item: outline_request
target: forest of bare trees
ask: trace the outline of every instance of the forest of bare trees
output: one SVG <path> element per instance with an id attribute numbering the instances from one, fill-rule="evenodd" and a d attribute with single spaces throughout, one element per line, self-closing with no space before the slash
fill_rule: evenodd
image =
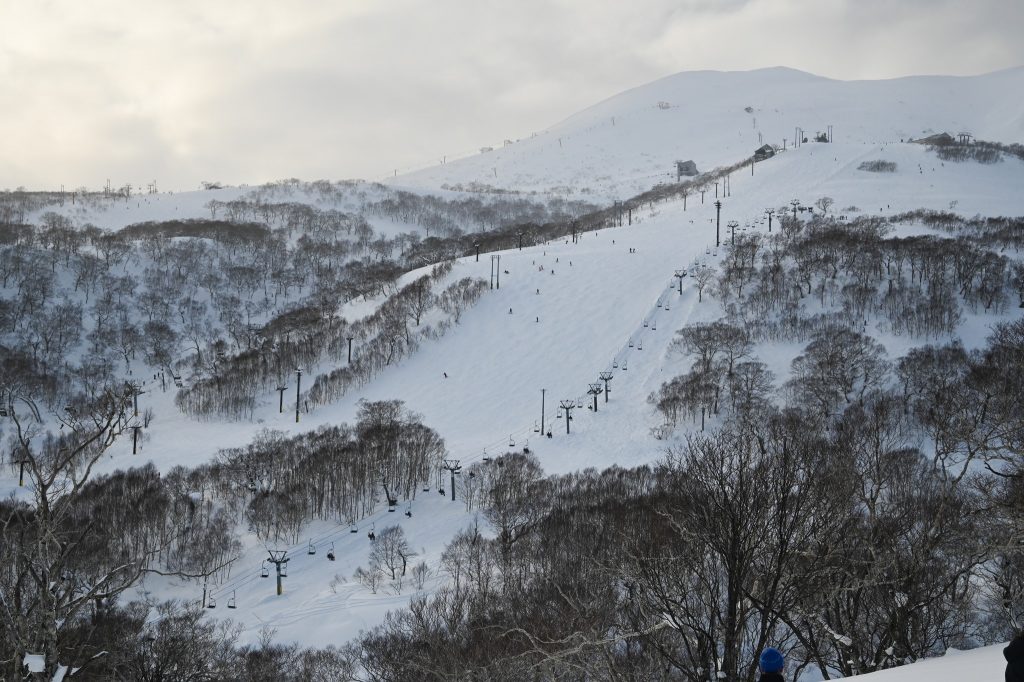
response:
<path id="1" fill-rule="evenodd" d="M 738 235 L 717 269 L 698 262 L 689 270 L 702 303 L 710 296 L 723 307 L 724 318 L 679 329 L 670 351 L 690 366 L 650 396 L 665 438 L 685 423 L 689 434 L 666 442 L 664 456 L 653 466 L 546 476 L 531 452 L 510 452 L 467 467 L 457 493 L 480 520 L 455 536 L 435 568 L 419 562 L 400 526 L 382 528 L 355 579 L 370 590 L 422 583 L 428 570 L 440 570 L 446 584 L 341 648 L 313 650 L 271 641 L 240 647 L 232 627 L 213 625 L 191 606 L 127 602 L 124 594 L 149 573 L 197 581 L 229 576 L 243 529 L 266 542 L 295 542 L 314 518 L 349 524 L 381 505 L 411 500 L 438 475 L 445 440 L 398 400 L 361 402 L 356 420 L 294 436 L 268 431 L 194 469 L 141 467 L 97 476 L 92 469 L 114 441 L 142 424 L 132 405 L 140 390 L 177 390 L 176 405 L 190 417 L 244 419 L 297 368 L 308 371 L 300 411 L 335 401 L 452 327 L 487 288 L 481 280 L 450 278 L 453 257 L 605 227 L 649 201 L 702 190 L 696 182 L 664 187 L 616 207 L 583 213 L 581 206 L 536 207 L 513 197 L 504 202 L 416 200 L 402 193 L 366 201 L 375 216 L 421 224 L 430 236 L 380 238 L 360 215 L 290 202 L 288 185 L 264 188 L 247 200 L 210 204 L 210 220 L 141 224 L 110 233 L 45 212 L 36 226 L 23 221 L 54 198 L 26 195 L 0 200 L 0 391 L 6 466 L 25 480 L 32 501 L 0 501 L 0 594 L 0 670 L 20 675 L 19 652 L 32 650 L 83 669 L 77 679 L 171 680 L 186 679 L 578 679 L 753 680 L 757 652 L 769 643 L 826 678 L 888 668 L 944 651 L 1004 640 L 1024 616 L 1024 553 L 1020 548 L 1024 470 L 1024 322 L 995 323 L 999 314 L 1024 303 L 1024 270 L 1010 255 L 1021 248 L 1021 221 L 921 211 L 892 217 L 837 220 L 820 201 L 821 214 L 807 221 L 780 214 L 778 236 Z M 757 352 L 761 345 L 783 342 L 800 346 L 781 384 Z M 984 346 L 967 350 L 953 335 L 967 314 L 993 320 Z M 374 313 L 353 322 L 338 316 L 341 303 L 375 299 Z M 892 237 L 889 226 L 909 221 L 933 228 L 930 235 Z M 891 355 L 875 330 L 918 344 L 901 356 Z M 333 197 L 335 184 L 315 184 L 307 190 Z M 422 277 L 400 279 L 410 268 L 425 266 Z"/>

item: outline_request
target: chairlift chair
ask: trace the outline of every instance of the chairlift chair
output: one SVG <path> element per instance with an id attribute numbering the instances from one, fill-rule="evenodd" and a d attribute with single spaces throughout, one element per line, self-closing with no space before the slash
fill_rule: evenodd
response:
<path id="1" fill-rule="evenodd" d="M 207 608 L 211 609 L 215 609 L 216 607 L 216 602 L 215 598 L 211 595 L 209 598 L 209 602 L 207 606 Z"/>
<path id="2" fill-rule="evenodd" d="M 227 603 L 227 608 L 232 609 L 236 609 L 236 591 L 233 590 L 232 595 L 229 599 Z"/>
<path id="3" fill-rule="evenodd" d="M 287 577 L 288 564 L 287 561 L 281 564 L 281 569 L 280 573 L 281 577 Z"/>
<path id="4" fill-rule="evenodd" d="M 539 427 L 537 421 L 535 421 L 533 431 L 536 433 L 540 432 L 539 431 Z"/>
<path id="5" fill-rule="evenodd" d="M 642 350 L 642 341 L 641 341 L 639 342 L 638 343 L 637 350 Z"/>
<path id="6" fill-rule="evenodd" d="M 405 516 L 410 519 L 412 515 L 411 506 L 411 502 L 410 502 L 405 512 Z"/>
<path id="7" fill-rule="evenodd" d="M 331 547 L 325 556 L 329 559 L 328 560 L 333 562 L 336 558 L 334 548 L 334 542 L 332 542 Z"/>
<path id="8" fill-rule="evenodd" d="M 266 567 L 266 562 L 264 561 L 261 567 L 261 574 L 260 574 L 262 578 L 266 578 L 269 577 L 269 570 L 267 566 Z"/>
<path id="9" fill-rule="evenodd" d="M 310 539 L 308 545 L 307 555 L 315 555 L 316 551 L 316 547 L 315 546 Z"/>
<path id="10" fill-rule="evenodd" d="M 353 524 L 350 530 L 350 533 L 354 534 L 358 532 L 358 528 L 354 525 Z"/>
<path id="11" fill-rule="evenodd" d="M 628 345 L 629 348 L 633 348 L 634 346 L 634 344 L 631 340 Z"/>
<path id="12" fill-rule="evenodd" d="M 510 434 L 509 439 L 509 447 L 511 448 L 515 447 L 515 441 L 512 436 L 512 434 Z"/>

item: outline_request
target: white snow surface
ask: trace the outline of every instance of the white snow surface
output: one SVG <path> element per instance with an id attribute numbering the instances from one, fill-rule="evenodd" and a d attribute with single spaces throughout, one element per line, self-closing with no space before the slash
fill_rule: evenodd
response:
<path id="1" fill-rule="evenodd" d="M 646 399 L 659 385 L 689 367 L 689 361 L 666 352 L 675 331 L 687 323 L 717 319 L 722 311 L 706 292 L 703 303 L 685 279 L 681 296 L 672 273 L 700 258 L 714 263 L 714 190 L 705 197 L 647 206 L 634 215 L 634 224 L 585 234 L 579 244 L 563 241 L 500 253 L 501 288 L 490 292 L 447 334 L 336 403 L 293 420 L 294 401 L 279 415 L 276 392 L 264 396 L 252 423 L 194 422 L 174 408 L 173 393 L 149 382 L 139 408 L 152 407 L 157 416 L 134 457 L 129 437 L 111 447 L 101 472 L 152 462 L 162 470 L 208 462 L 220 448 L 244 445 L 263 427 L 294 433 L 354 419 L 358 401 L 400 398 L 445 438 L 450 455 L 466 463 L 528 445 L 549 473 L 656 462 L 669 444 L 650 435 L 660 421 Z M 927 77 L 874 82 L 838 82 L 783 68 L 741 73 L 682 73 L 613 97 L 532 138 L 476 157 L 396 178 L 395 185 L 434 192 L 442 184 L 480 182 L 526 190 L 593 189 L 596 197 L 627 196 L 667 179 L 675 160 L 694 159 L 702 171 L 751 155 L 761 131 L 765 141 L 779 144 L 799 125 L 809 134 L 835 126 L 835 144 L 810 143 L 733 174 L 731 196 L 723 197 L 722 231 L 732 218 L 764 232 L 763 211 L 798 199 L 808 205 L 825 194 L 835 198 L 833 213 L 889 214 L 921 208 L 947 210 L 952 200 L 963 215 L 1024 215 L 1024 163 L 1012 158 L 991 166 L 943 163 L 921 146 L 899 141 L 935 132 L 968 130 L 980 138 L 1012 142 L 1024 138 L 1024 68 L 971 78 Z M 478 521 L 463 506 L 431 491 L 412 502 L 412 518 L 382 509 L 358 523 L 358 534 L 338 522 L 309 523 L 292 555 L 283 597 L 275 596 L 272 578 L 258 577 L 266 549 L 250 534 L 227 582 L 211 587 L 219 605 L 211 616 L 231 618 L 243 626 L 243 641 L 255 642 L 263 625 L 272 625 L 280 638 L 312 646 L 342 643 L 382 621 L 385 612 L 408 604 L 411 588 L 396 596 L 384 585 L 375 596 L 350 579 L 354 570 L 368 560 L 367 530 L 401 523 L 413 547 L 435 572 L 425 589 L 434 589 L 443 579 L 436 570 L 441 552 L 456 531 Z M 1002 659 L 999 648 L 990 647 L 863 677 L 872 681 L 998 679 Z M 139 591 L 155 598 L 200 599 L 200 584 L 151 577 Z M 781 383 L 800 344 L 778 344 L 757 349 Z M 961 334 L 967 346 L 981 344 L 997 317 L 966 314 Z M 596 414 L 587 409 L 586 389 L 601 370 L 614 370 L 608 403 L 601 395 Z M 459 260 L 450 277 L 488 277 L 491 254 Z M 583 397 L 584 408 L 575 410 L 569 436 L 557 414 L 558 400 Z M 213 194 L 202 192 L 176 195 L 181 212 L 202 211 Z M 893 359 L 921 342 L 877 332 Z M 857 171 L 859 163 L 875 158 L 897 162 L 896 174 Z M 0 494 L 28 495 L 9 468 L 0 473 Z M 546 389 L 544 420 L 553 438 L 538 433 L 542 389 Z M 175 212 L 169 198 L 155 216 Z M 315 556 L 305 553 L 310 538 L 318 548 Z M 332 543 L 338 561 L 324 558 Z M 238 609 L 224 608 L 234 594 Z"/>
<path id="2" fill-rule="evenodd" d="M 859 682 L 998 682 L 1002 680 L 1006 664 L 1001 651 L 1006 644 L 982 647 L 968 651 L 948 650 L 944 656 L 920 661 L 912 664 L 888 670 L 851 677 Z"/>
<path id="3" fill-rule="evenodd" d="M 762 143 L 791 146 L 798 126 L 808 138 L 832 125 L 834 142 L 871 144 L 923 137 L 939 132 L 970 132 L 980 139 L 1013 142 L 1024 141 L 1024 100 L 1016 94 L 1024 90 L 1024 66 L 975 77 L 923 76 L 874 81 L 840 81 L 779 67 L 741 72 L 697 71 L 672 75 L 608 98 L 548 129 L 473 156 L 384 180 L 390 184 L 427 188 L 476 182 L 508 190 L 566 193 L 601 198 L 623 198 L 675 178 L 675 161 L 694 160 L 701 173 L 751 156 Z"/>

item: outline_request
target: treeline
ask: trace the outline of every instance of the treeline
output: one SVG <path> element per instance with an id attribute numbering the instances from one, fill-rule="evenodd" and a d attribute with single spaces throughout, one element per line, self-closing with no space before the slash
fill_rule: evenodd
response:
<path id="1" fill-rule="evenodd" d="M 426 231 L 428 237 L 432 231 L 440 236 L 457 236 L 463 233 L 487 231 L 514 224 L 564 222 L 594 210 L 596 206 L 580 201 L 569 201 L 559 198 L 548 198 L 544 202 L 520 197 L 489 197 L 486 201 L 477 196 L 448 199 L 396 190 L 390 190 L 387 197 L 375 202 L 368 203 L 365 207 L 368 213 L 398 221 L 417 224 Z"/>
<path id="2" fill-rule="evenodd" d="M 841 379 L 821 379 L 835 385 L 825 393 L 806 385 L 807 375 L 795 376 L 789 407 L 754 401 L 738 403 L 715 431 L 690 436 L 655 466 L 544 478 L 530 455 L 512 453 L 484 465 L 486 481 L 463 478 L 494 535 L 468 528 L 449 545 L 440 564 L 449 585 L 396 613 L 357 642 L 365 679 L 576 679 L 755 680 L 758 651 L 769 645 L 781 648 L 795 664 L 791 676 L 810 669 L 828 679 L 894 667 L 945 651 L 1005 640 L 1019 621 L 1024 594 L 1024 556 L 1015 540 L 1024 520 L 1020 483 L 1024 478 L 1024 408 L 1019 389 L 1024 377 L 1024 322 L 999 325 L 984 349 L 971 354 L 956 346 L 918 348 L 900 361 L 890 380 L 864 386 L 857 374 L 852 389 Z M 831 394 L 828 411 L 813 396 Z"/>
<path id="3" fill-rule="evenodd" d="M 418 488 L 433 481 L 445 451 L 444 440 L 398 400 L 360 403 L 356 424 L 331 426 L 289 438 L 279 433 L 264 431 L 247 446 L 219 451 L 213 463 L 188 471 L 192 486 L 233 514 L 233 522 L 244 521 L 261 540 L 296 543 L 304 522 L 314 519 L 332 519 L 350 523 L 370 513 L 382 500 L 390 504 L 415 499 Z"/>
<path id="4" fill-rule="evenodd" d="M 182 220 L 135 223 L 120 230 L 118 234 L 128 240 L 136 240 L 154 236 L 169 238 L 201 238 L 222 241 L 252 241 L 270 239 L 271 231 L 265 224 L 252 222 L 193 219 Z"/>
<path id="5" fill-rule="evenodd" d="M 0 632 L 0 675 L 21 679 L 24 654 L 43 654 L 49 677 L 62 665 L 85 668 L 77 675 L 85 679 L 178 679 L 177 646 L 189 648 L 192 665 L 208 666 L 199 679 L 244 679 L 244 673 L 218 667 L 210 657 L 226 656 L 238 666 L 251 650 L 234 651 L 232 631 L 199 622 L 199 614 L 169 606 L 157 607 L 155 623 L 151 615 L 152 604 L 118 607 L 118 596 L 152 573 L 217 583 L 226 580 L 242 546 L 236 532 L 245 525 L 264 542 L 296 542 L 304 522 L 316 518 L 352 522 L 384 502 L 393 507 L 432 483 L 445 452 L 444 440 L 399 401 L 361 402 L 355 425 L 331 426 L 290 438 L 274 432 L 262 432 L 248 446 L 220 451 L 212 463 L 193 469 L 175 468 L 161 475 L 152 465 L 98 476 L 90 473 L 109 446 L 129 429 L 123 415 L 131 406 L 131 392 L 109 389 L 96 398 L 82 396 L 67 408 L 56 433 L 42 430 L 32 394 L 5 384 L 3 399 L 11 449 L 3 464 L 24 478 L 30 500 L 0 500 L 0 613 L 6 626 Z M 370 568 L 381 573 L 391 564 L 391 579 L 402 579 L 410 552 L 400 533 L 389 532 Z M 315 666 L 337 659 L 333 654 L 271 646 L 289 663 Z M 211 638 L 221 642 L 213 649 L 189 647 Z M 154 676 L 137 676 L 144 663 Z M 425 578 L 425 564 L 412 572 Z M 147 651 L 135 648 L 148 639 Z M 131 630 L 135 639 L 121 638 Z"/>
<path id="6" fill-rule="evenodd" d="M 41 382 L 71 385 L 62 392 L 74 392 L 82 382 L 97 385 L 149 366 L 165 390 L 173 377 L 184 393 L 178 398 L 190 414 L 217 414 L 238 418 L 252 413 L 255 391 L 273 389 L 296 367 L 308 367 L 325 356 L 337 361 L 347 349 L 339 349 L 339 335 L 354 333 L 362 344 L 358 352 L 370 350 L 381 323 L 380 317 L 350 325 L 335 315 L 340 305 L 356 298 L 392 295 L 406 266 L 392 260 L 372 260 L 368 252 L 329 231 L 311 231 L 290 242 L 284 232 L 256 224 L 206 220 L 139 224 L 111 234 L 89 225 L 80 229 L 62 215 L 44 214 L 41 225 L 9 228 L 6 243 L 0 245 L 0 342 L 27 361 Z M 464 282 L 447 292 L 430 292 L 416 301 L 445 302 L 447 313 L 456 316 L 479 296 L 479 284 Z M 434 267 L 431 283 L 451 270 L 451 262 Z M 405 309 L 402 297 L 384 310 Z M 406 346 L 414 340 L 411 332 L 403 334 Z M 431 335 L 444 331 L 432 326 Z"/>
<path id="7" fill-rule="evenodd" d="M 752 354 L 755 344 L 766 341 L 801 342 L 807 345 L 793 363 L 784 394 L 792 401 L 816 406 L 825 414 L 893 380 L 892 365 L 882 346 L 870 336 L 869 327 L 875 321 L 884 332 L 927 340 L 951 338 L 962 323 L 966 309 L 975 314 L 1002 315 L 1010 305 L 1024 305 L 1024 267 L 1004 254 L 1007 249 L 1018 249 L 1022 224 L 1019 219 L 965 219 L 952 213 L 917 211 L 888 219 L 863 217 L 847 222 L 818 215 L 807 221 L 782 216 L 779 231 L 770 237 L 742 232 L 726 250 L 719 272 L 697 262 L 689 272 L 700 293 L 709 286 L 725 310 L 725 317 L 712 323 L 690 325 L 680 330 L 670 349 L 693 359 L 690 370 L 664 383 L 649 399 L 664 417 L 665 425 L 654 430 L 662 438 L 684 418 L 704 428 L 708 419 L 724 411 L 738 413 L 773 401 L 774 375 Z M 920 223 L 951 234 L 897 238 L 887 236 L 890 223 Z M 961 350 L 965 362 L 978 363 L 979 359 Z"/>
<path id="8" fill-rule="evenodd" d="M 967 221 L 953 214 L 918 212 L 894 217 L 893 222 L 918 221 L 953 233 L 953 239 L 940 235 L 888 236 L 889 220 L 863 216 L 847 223 L 819 215 L 805 221 L 784 215 L 778 220 L 780 229 L 770 237 L 748 232 L 737 234 L 711 284 L 732 324 L 746 328 L 754 341 L 806 340 L 822 330 L 838 326 L 862 330 L 875 318 L 887 332 L 928 340 L 952 334 L 963 320 L 965 308 L 972 313 L 1001 314 L 1024 299 L 1024 267 L 1002 253 L 1007 248 L 1019 248 L 1022 222 L 1018 219 Z M 692 271 L 709 269 L 695 264 Z"/>
<path id="9" fill-rule="evenodd" d="M 1001 162 L 1005 154 L 1024 160 L 1024 145 L 1018 144 L 1005 144 L 997 142 L 979 140 L 959 141 L 947 135 L 931 139 L 928 149 L 933 152 L 941 159 L 945 161 L 960 162 L 971 160 L 985 164 L 991 164 Z"/>
<path id="10" fill-rule="evenodd" d="M 329 404 L 344 396 L 352 388 L 364 385 L 381 371 L 417 350 L 421 339 L 437 339 L 446 333 L 453 323 L 457 324 L 464 310 L 474 304 L 488 288 L 487 282 L 479 278 L 464 278 L 453 283 L 437 294 L 431 292 L 429 278 L 424 277 L 403 288 L 396 296 L 392 297 L 361 325 L 365 330 L 365 341 L 351 363 L 318 376 L 308 394 L 308 401 L 314 405 Z M 419 326 L 420 318 L 435 309 L 443 312 L 444 316 L 434 324 Z"/>
<path id="11" fill-rule="evenodd" d="M 416 350 L 422 338 L 437 338 L 445 333 L 453 321 L 457 322 L 464 310 L 478 300 L 487 286 L 482 279 L 464 278 L 435 293 L 434 286 L 450 274 L 454 263 L 449 261 L 433 267 L 430 272 L 390 295 L 371 315 L 352 323 L 308 309 L 293 311 L 272 321 L 257 331 L 256 343 L 244 353 L 212 359 L 212 376 L 196 381 L 178 392 L 175 403 L 184 413 L 194 417 L 250 418 L 260 395 L 286 384 L 295 367 L 311 369 L 325 362 L 341 366 L 315 377 L 310 388 L 299 401 L 307 408 L 327 404 L 343 396 L 351 387 L 364 385 L 382 370 Z M 352 344 L 352 362 L 348 362 L 349 338 Z"/>

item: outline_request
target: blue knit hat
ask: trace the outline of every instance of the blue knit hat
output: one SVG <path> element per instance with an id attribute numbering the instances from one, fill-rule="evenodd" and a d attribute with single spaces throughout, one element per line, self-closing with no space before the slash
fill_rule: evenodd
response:
<path id="1" fill-rule="evenodd" d="M 762 672 L 781 672 L 784 667 L 784 656 L 777 648 L 769 647 L 761 653 L 759 662 Z"/>

